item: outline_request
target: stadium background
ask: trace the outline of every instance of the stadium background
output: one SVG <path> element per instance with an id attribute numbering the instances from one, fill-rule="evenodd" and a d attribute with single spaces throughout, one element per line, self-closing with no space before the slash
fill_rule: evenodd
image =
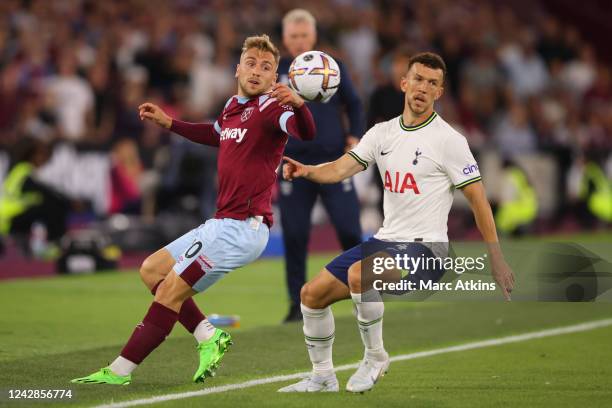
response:
<path id="1" fill-rule="evenodd" d="M 175 117 L 193 121 L 212 120 L 235 90 L 234 71 L 244 36 L 267 32 L 280 47 L 281 17 L 301 1 L 83 1 L 5 0 L 0 3 L 0 181 L 7 174 L 12 150 L 27 136 L 52 147 L 51 159 L 38 176 L 77 202 L 70 216 L 69 236 L 82 241 L 108 238 L 122 248 L 119 269 L 135 268 L 145 256 L 214 212 L 215 150 L 191 144 L 138 120 L 136 106 L 146 99 L 158 103 Z M 395 1 L 310 1 L 306 7 L 317 17 L 319 41 L 317 48 L 331 53 L 348 66 L 372 125 L 373 95 L 392 82 L 393 55 L 428 50 L 439 51 L 448 65 L 448 85 L 436 110 L 467 137 L 479 163 L 492 202 L 503 202 L 505 181 L 501 163 L 511 157 L 523 168 L 538 196 L 538 218 L 518 232 L 529 237 L 609 240 L 609 225 L 589 212 L 584 194 L 584 163 L 596 161 L 610 182 L 612 175 L 612 101 L 611 52 L 605 37 L 612 12 L 605 1 L 572 2 L 561 0 L 487 2 L 477 0 Z M 4 375 L 0 386 L 29 384 L 30 388 L 42 384 L 40 356 L 46 356 L 45 370 L 62 366 L 60 377 L 72 378 L 84 366 L 111 356 L 139 316 L 148 298 L 136 274 L 111 272 L 90 277 L 34 279 L 28 277 L 55 274 L 55 262 L 25 257 L 15 239 L 5 237 L 0 263 L 2 306 L 15 312 L 2 315 L 1 355 Z M 425 306 L 409 314 L 395 304 L 386 319 L 389 332 L 410 340 L 400 351 L 590 319 L 611 315 L 607 304 L 591 308 L 515 306 L 511 313 L 494 304 L 487 310 L 464 307 Z M 269 326 L 278 323 L 286 304 L 281 260 L 273 257 L 228 278 L 198 302 L 208 311 L 241 315 L 243 324 L 237 337 L 259 351 Z M 558 367 L 567 376 L 557 382 L 557 397 L 572 384 L 578 391 L 565 404 L 590 396 L 594 406 L 610 400 L 610 395 L 589 389 L 599 383 L 572 383 L 569 373 L 584 371 L 602 379 L 610 370 L 597 366 L 596 353 L 581 367 L 579 343 L 543 344 L 542 348 L 568 356 Z M 309 274 L 316 272 L 339 248 L 323 210 L 315 211 Z M 370 172 L 356 177 L 365 232 L 370 235 L 380 223 L 379 194 Z M 307 367 L 298 326 L 273 329 L 276 336 L 292 342 L 292 351 L 278 351 L 285 361 L 271 365 L 281 371 Z M 458 193 L 449 221 L 449 236 L 456 240 L 479 238 L 466 203 Z M 358 339 L 347 304 L 339 306 L 339 330 L 353 333 L 346 350 L 335 355 L 342 362 L 359 356 Z M 232 363 L 252 357 L 248 350 L 238 350 L 220 383 L 268 372 L 255 361 L 243 372 Z M 183 387 L 182 382 L 165 374 L 158 383 L 144 374 L 152 388 L 137 388 L 134 397 Z M 545 404 L 548 394 L 537 387 L 520 394 L 531 378 L 502 393 L 500 398 L 536 396 Z M 282 253 L 278 221 L 266 254 L 274 257 Z M 185 373 L 161 360 L 171 352 L 166 348 L 151 362 L 183 378 Z M 415 337 L 399 319 L 417 324 L 432 318 L 430 327 Z M 192 347 L 184 335 L 173 335 L 172 344 Z M 108 397 L 97 390 L 88 401 L 101 401 Z M 586 338 L 597 348 L 606 336 Z M 462 361 L 456 361 L 452 368 L 461 376 Z M 173 357 L 179 362 L 191 361 L 191 355 Z M 503 359 L 511 374 L 515 360 Z M 89 349 L 86 364 L 76 358 Z M 518 317 L 527 314 L 533 317 L 527 323 Z M 425 377 L 420 390 L 428 396 Z M 32 236 L 20 238 L 31 244 Z M 114 391 L 113 398 L 126 398 Z"/>

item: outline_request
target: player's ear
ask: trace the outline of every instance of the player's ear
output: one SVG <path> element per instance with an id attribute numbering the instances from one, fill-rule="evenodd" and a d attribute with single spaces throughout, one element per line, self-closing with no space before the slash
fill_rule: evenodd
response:
<path id="1" fill-rule="evenodd" d="M 440 85 L 436 91 L 435 96 L 435 100 L 437 100 L 443 95 L 444 91 L 444 81 L 445 77 L 443 73 L 439 79 L 440 83 Z"/>
<path id="2" fill-rule="evenodd" d="M 436 93 L 435 100 L 437 100 L 443 95 L 444 91 L 444 87 L 442 86 L 441 86 L 437 89 Z"/>
<path id="3" fill-rule="evenodd" d="M 240 64 L 237 64 L 236 67 L 235 78 L 238 78 L 239 74 L 239 72 Z"/>
<path id="4" fill-rule="evenodd" d="M 407 88 L 407 74 L 403 76 L 402 75 L 400 82 L 400 89 L 403 91 L 401 92 L 406 92 Z"/>

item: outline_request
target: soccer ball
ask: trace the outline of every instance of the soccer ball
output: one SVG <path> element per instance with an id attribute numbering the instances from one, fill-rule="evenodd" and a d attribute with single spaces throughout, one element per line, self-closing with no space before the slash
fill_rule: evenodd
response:
<path id="1" fill-rule="evenodd" d="M 308 101 L 328 102 L 338 89 L 340 82 L 340 70 L 338 64 L 332 57 L 325 53 L 320 51 L 308 51 L 297 56 L 292 63 L 289 69 L 289 86 L 299 94 L 304 99 Z"/>

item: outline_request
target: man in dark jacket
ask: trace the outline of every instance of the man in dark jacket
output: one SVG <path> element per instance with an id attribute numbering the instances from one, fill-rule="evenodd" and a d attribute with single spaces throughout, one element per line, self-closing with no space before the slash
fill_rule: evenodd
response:
<path id="1" fill-rule="evenodd" d="M 361 228 L 359 220 L 359 205 L 353 182 L 349 179 L 337 184 L 325 185 L 316 184 L 302 178 L 295 182 L 280 181 L 280 190 L 279 201 L 283 234 L 287 283 L 291 304 L 285 322 L 301 320 L 300 301 L 300 291 L 305 282 L 306 266 L 306 257 L 311 225 L 311 211 L 319 195 L 334 226 L 344 251 L 361 243 Z M 285 151 L 288 156 L 307 164 L 317 164 L 335 160 L 344 154 L 346 148 L 352 148 L 358 141 L 364 131 L 363 108 L 352 83 L 349 73 L 341 62 L 337 60 L 341 73 L 341 82 L 337 93 L 326 103 L 307 103 L 317 125 L 317 135 L 314 141 L 307 142 L 290 140 Z M 278 70 L 279 82 L 288 83 L 287 75 L 292 59 L 304 52 L 313 50 L 316 42 L 316 20 L 307 10 L 295 9 L 286 14 L 283 20 L 283 42 L 291 58 L 282 58 Z M 348 129 L 344 127 L 343 112 L 348 116 Z"/>

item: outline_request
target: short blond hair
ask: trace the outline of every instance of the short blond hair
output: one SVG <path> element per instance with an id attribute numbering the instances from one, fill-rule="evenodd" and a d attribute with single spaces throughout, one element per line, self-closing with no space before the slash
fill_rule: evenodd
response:
<path id="1" fill-rule="evenodd" d="M 316 20 L 314 16 L 308 11 L 304 9 L 298 8 L 290 11 L 284 16 L 282 21 L 283 27 L 289 23 L 306 22 L 310 24 L 316 28 Z"/>
<path id="2" fill-rule="evenodd" d="M 264 34 L 257 36 L 251 36 L 246 38 L 243 44 L 242 49 L 242 55 L 248 50 L 253 48 L 257 49 L 261 51 L 268 52 L 272 53 L 274 57 L 276 65 L 278 65 L 280 58 L 280 53 L 277 47 L 273 44 L 268 35 Z"/>

